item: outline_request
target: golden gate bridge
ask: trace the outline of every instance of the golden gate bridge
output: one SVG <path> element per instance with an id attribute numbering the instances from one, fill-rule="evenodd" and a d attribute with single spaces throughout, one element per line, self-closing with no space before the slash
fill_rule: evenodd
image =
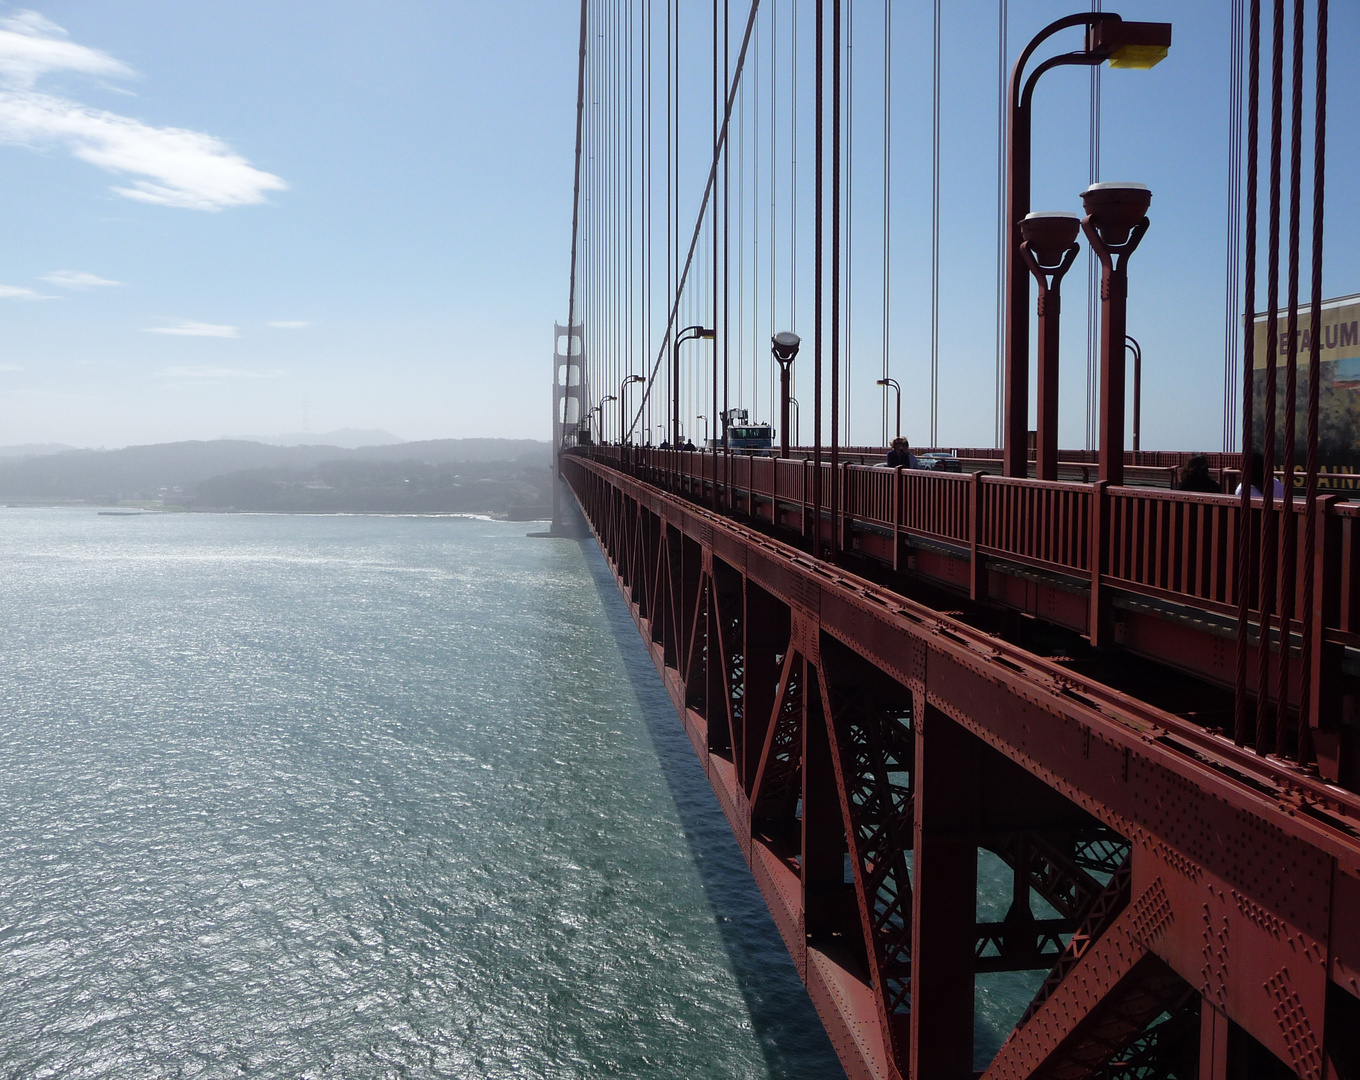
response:
<path id="1" fill-rule="evenodd" d="M 1150 68 L 1169 53 L 1173 28 L 1093 8 L 1036 28 L 1012 55 L 1006 0 L 998 4 L 997 319 L 996 448 L 951 449 L 924 468 L 882 465 L 886 447 L 851 444 L 850 288 L 854 152 L 855 10 L 875 12 L 882 147 L 893 139 L 892 4 L 582 0 L 569 321 L 555 328 L 554 415 L 557 468 L 595 535 L 837 1053 L 851 1078 L 1360 1077 L 1360 507 L 1319 457 L 1321 397 L 1351 308 L 1323 300 L 1328 0 L 1233 0 L 1225 42 L 1230 78 L 1223 452 L 1200 455 L 1126 447 L 1129 262 L 1150 222 L 1146 187 L 1098 181 L 1099 79 L 1091 75 L 1092 171 L 1080 215 L 1031 209 L 1031 114 L 1037 80 L 1059 66 Z M 1086 451 L 1058 448 L 1061 285 L 1083 242 L 1091 251 Z M 1002 972 L 1032 972 L 1035 991 L 997 1053 L 980 1062 L 973 1032 L 977 987 Z M 933 9 L 930 444 L 938 443 L 941 4 Z M 890 425 L 891 153 L 882 148 L 882 374 L 881 442 Z M 1010 869 L 1004 918 L 979 918 L 980 851 Z M 745 406 L 780 417 L 776 447 L 736 449 L 730 432 Z M 797 391 L 811 441 L 790 437 Z M 1185 490 L 1191 471 L 1220 491 Z M 800 298 L 810 333 L 791 333 Z"/>

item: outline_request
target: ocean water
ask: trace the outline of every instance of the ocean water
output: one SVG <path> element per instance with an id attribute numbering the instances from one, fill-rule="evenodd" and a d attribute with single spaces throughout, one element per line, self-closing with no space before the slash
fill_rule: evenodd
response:
<path id="1" fill-rule="evenodd" d="M 526 526 L 458 518 L 151 515 L 106 518 L 88 510 L 0 509 L 0 1077 L 38 1077 L 837 1077 L 840 1069 L 593 544 L 525 538 Z"/>

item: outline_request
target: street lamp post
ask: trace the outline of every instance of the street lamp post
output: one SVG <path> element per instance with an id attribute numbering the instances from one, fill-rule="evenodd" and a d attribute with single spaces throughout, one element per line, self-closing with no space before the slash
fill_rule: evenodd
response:
<path id="1" fill-rule="evenodd" d="M 1055 67 L 1074 65 L 1096 66 L 1108 60 L 1112 67 L 1150 68 L 1165 57 L 1171 41 L 1171 24 L 1163 23 L 1124 22 L 1118 14 L 1083 12 L 1060 18 L 1041 30 L 1025 47 L 1012 70 L 1009 88 L 1009 124 L 1006 209 L 1007 246 L 1006 291 L 1005 392 L 1003 440 L 1003 475 L 1021 477 L 1027 475 L 1029 347 L 1029 272 L 1021 252 L 1020 222 L 1029 211 L 1031 171 L 1031 109 L 1036 80 Z M 1056 55 L 1040 63 L 1026 80 L 1023 69 L 1039 45 L 1059 31 L 1075 26 L 1086 26 L 1086 38 L 1083 50 Z"/>
<path id="2" fill-rule="evenodd" d="M 671 414 L 672 428 L 672 442 L 679 446 L 680 430 L 679 410 L 680 406 L 680 345 L 687 341 L 702 339 L 714 339 L 716 330 L 696 324 L 683 329 L 676 336 L 672 350 L 673 355 L 672 374 L 672 410 Z"/>
<path id="3" fill-rule="evenodd" d="M 1020 224 L 1022 238 L 1021 253 L 1039 288 L 1037 306 L 1038 324 L 1037 422 L 1036 445 L 1036 479 L 1055 481 L 1058 477 L 1058 434 L 1060 283 L 1081 248 L 1075 241 L 1081 226 L 1077 215 L 1065 212 L 1028 213 Z"/>
<path id="4" fill-rule="evenodd" d="M 1132 431 L 1132 449 L 1136 455 L 1140 450 L 1141 385 L 1141 348 L 1136 339 L 1126 334 L 1125 339 L 1125 347 L 1134 353 L 1134 385 Z"/>
<path id="5" fill-rule="evenodd" d="M 899 383 L 895 379 L 889 378 L 878 379 L 875 384 L 886 388 L 891 386 L 896 392 L 896 438 L 901 438 L 901 388 Z"/>
<path id="6" fill-rule="evenodd" d="M 1081 194 L 1087 214 L 1081 225 L 1102 266 L 1099 477 L 1114 486 L 1123 484 L 1124 453 L 1126 317 L 1127 311 L 1127 261 L 1150 226 L 1146 214 L 1152 195 L 1145 185 L 1130 183 L 1096 183 Z"/>
<path id="7" fill-rule="evenodd" d="M 708 440 L 708 419 L 706 415 L 702 414 L 697 414 L 695 419 L 704 420 L 704 429 L 703 444 L 701 445 L 701 449 L 707 446 Z"/>
<path id="8" fill-rule="evenodd" d="M 780 364 L 781 410 L 780 416 L 781 458 L 789 458 L 790 390 L 790 376 L 792 364 L 798 353 L 801 341 L 798 335 L 790 331 L 782 331 L 773 335 L 771 342 L 773 359 Z"/>
<path id="9" fill-rule="evenodd" d="M 605 395 L 601 400 L 599 405 L 600 413 L 600 440 L 601 444 L 605 444 L 604 415 L 604 406 L 610 402 L 619 400 L 616 395 Z M 623 439 L 620 432 L 620 444 Z"/>
<path id="10" fill-rule="evenodd" d="M 787 399 L 791 409 L 793 440 L 794 445 L 798 445 L 799 441 L 799 402 L 794 396 Z"/>
<path id="11" fill-rule="evenodd" d="M 643 376 L 635 373 L 627 376 L 621 382 L 618 395 L 620 420 L 619 433 L 619 441 L 621 446 L 625 443 L 626 406 L 625 399 L 626 389 L 630 384 L 639 383 L 645 381 Z"/>

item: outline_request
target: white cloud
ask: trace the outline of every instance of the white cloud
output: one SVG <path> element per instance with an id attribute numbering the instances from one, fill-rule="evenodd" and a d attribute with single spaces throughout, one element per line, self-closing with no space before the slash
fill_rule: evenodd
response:
<path id="1" fill-rule="evenodd" d="M 54 299 L 52 295 L 42 294 L 31 288 L 19 286 L 0 285 L 0 298 L 24 300 L 28 301 Z"/>
<path id="2" fill-rule="evenodd" d="M 21 11 L 11 16 L 0 18 L 0 78 L 6 85 L 20 89 L 30 89 L 39 77 L 50 72 L 68 71 L 91 75 L 127 77 L 133 74 L 130 68 L 103 52 L 69 42 L 65 30 L 36 12 Z"/>
<path id="3" fill-rule="evenodd" d="M 144 332 L 181 336 L 224 338 L 235 338 L 239 336 L 239 329 L 234 326 L 199 322 L 188 320 L 179 320 L 169 326 L 144 328 Z"/>
<path id="4" fill-rule="evenodd" d="M 41 276 L 43 281 L 69 289 L 81 289 L 105 286 L 122 286 L 124 283 L 100 277 L 91 273 L 79 271 L 58 270 Z"/>
<path id="5" fill-rule="evenodd" d="M 161 373 L 164 377 L 186 379 L 269 379 L 282 377 L 287 373 L 282 370 L 275 370 L 258 372 L 240 369 L 202 366 L 177 366 L 164 369 Z"/>
<path id="6" fill-rule="evenodd" d="M 65 41 L 65 31 L 34 12 L 23 12 L 0 20 L 0 96 L 0 142 L 33 146 L 64 145 L 75 157 L 113 173 L 131 176 L 131 186 L 115 186 L 112 191 L 129 199 L 169 206 L 210 211 L 262 202 L 269 192 L 287 189 L 283 179 L 256 168 L 222 140 L 206 134 L 182 128 L 158 128 L 133 119 L 32 89 L 37 79 L 46 73 L 63 71 L 102 76 L 130 76 L 133 71 L 107 54 Z"/>
<path id="7" fill-rule="evenodd" d="M 267 322 L 267 327 L 278 329 L 303 329 L 309 327 L 310 323 L 305 320 L 276 320 Z"/>

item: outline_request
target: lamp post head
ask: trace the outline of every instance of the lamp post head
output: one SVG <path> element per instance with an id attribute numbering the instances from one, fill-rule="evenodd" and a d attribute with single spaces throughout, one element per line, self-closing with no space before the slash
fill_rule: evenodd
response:
<path id="1" fill-rule="evenodd" d="M 627 376 L 623 381 L 623 385 L 626 385 L 645 381 L 643 375 L 634 373 Z"/>
<path id="2" fill-rule="evenodd" d="M 1106 54 L 1111 68 L 1150 69 L 1167 56 L 1171 40 L 1171 23 L 1136 22 L 1124 21 L 1116 17 L 1095 22 L 1088 29 L 1087 52 Z"/>
<path id="3" fill-rule="evenodd" d="M 1082 193 L 1083 204 L 1092 225 L 1103 242 L 1110 247 L 1117 247 L 1127 242 L 1132 231 L 1145 217 L 1153 195 L 1146 185 L 1130 182 L 1101 182 L 1093 184 Z"/>
<path id="4" fill-rule="evenodd" d="M 786 365 L 792 363 L 799 350 L 801 340 L 798 335 L 790 331 L 782 331 L 773 335 L 771 342 L 774 358 L 781 364 Z"/>
<path id="5" fill-rule="evenodd" d="M 1019 225 L 1022 238 L 1043 268 L 1055 268 L 1060 265 L 1067 251 L 1075 241 L 1080 230 L 1080 220 L 1076 214 L 1060 211 L 1028 213 Z"/>

